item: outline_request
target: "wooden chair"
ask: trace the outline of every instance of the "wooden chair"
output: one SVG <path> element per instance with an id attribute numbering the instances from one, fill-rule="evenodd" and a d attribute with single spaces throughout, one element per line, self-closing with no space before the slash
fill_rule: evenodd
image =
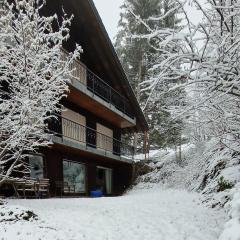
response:
<path id="1" fill-rule="evenodd" d="M 49 179 L 41 179 L 30 178 L 26 178 L 22 179 L 16 180 L 13 182 L 14 188 L 19 198 L 22 195 L 19 193 L 22 193 L 24 198 L 26 198 L 27 193 L 34 193 L 34 196 L 39 198 L 43 196 L 49 197 L 49 185 L 50 187 Z"/>
<path id="2" fill-rule="evenodd" d="M 22 195 L 25 199 L 25 184 L 26 180 L 16 180 L 12 182 L 12 185 L 16 193 L 18 198 L 22 196 L 21 195 L 20 193 L 22 193 Z"/>
<path id="3" fill-rule="evenodd" d="M 44 196 L 49 197 L 50 193 L 49 192 L 50 183 L 49 179 L 44 178 L 42 179 L 37 180 L 36 184 L 35 182 L 35 188 L 37 189 L 36 193 L 37 192 L 38 197 L 40 197 Z"/>
<path id="4" fill-rule="evenodd" d="M 15 190 L 19 198 L 22 195 L 19 193 L 22 193 L 24 198 L 26 198 L 26 194 L 27 192 L 32 193 L 34 193 L 36 197 L 36 190 L 35 183 L 36 185 L 36 180 L 30 179 L 16 179 L 13 183 Z"/>
<path id="5" fill-rule="evenodd" d="M 24 197 L 26 197 L 26 192 L 29 196 L 29 194 L 34 194 L 33 198 L 35 195 L 36 197 L 37 192 L 36 185 L 36 181 L 37 183 L 36 179 L 26 179 L 25 182 L 25 186 Z"/>
<path id="6" fill-rule="evenodd" d="M 73 184 L 69 184 L 68 182 L 64 182 L 64 192 L 67 193 L 75 193 L 75 185 Z"/>

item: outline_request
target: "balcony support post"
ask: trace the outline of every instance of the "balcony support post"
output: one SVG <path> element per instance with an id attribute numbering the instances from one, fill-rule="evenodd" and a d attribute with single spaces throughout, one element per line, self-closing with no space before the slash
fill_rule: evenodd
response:
<path id="1" fill-rule="evenodd" d="M 143 145 L 144 150 L 145 160 L 149 159 L 149 134 L 146 130 L 144 133 L 144 147 Z"/>

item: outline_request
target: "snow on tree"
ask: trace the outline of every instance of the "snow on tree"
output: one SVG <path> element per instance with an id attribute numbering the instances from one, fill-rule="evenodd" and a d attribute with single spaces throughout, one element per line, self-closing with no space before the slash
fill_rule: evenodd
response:
<path id="1" fill-rule="evenodd" d="M 82 50 L 80 46 L 76 46 L 76 50 L 70 54 L 67 59 L 62 57 L 62 45 L 69 39 L 69 27 L 71 23 L 72 17 L 63 16 L 60 24 L 56 15 L 46 17 L 40 15 L 41 9 L 45 6 L 45 1 L 37 0 L 14 0 L 11 4 L 6 1 L 1 5 L 0 12 L 0 185 L 15 172 L 26 173 L 29 169 L 26 159 L 29 153 L 33 153 L 41 147 L 51 144 L 50 137 L 47 131 L 47 121 L 54 117 L 54 113 L 60 111 L 61 107 L 59 103 L 60 99 L 66 95 L 68 90 L 67 82 L 71 73 L 70 66 L 71 62 L 80 56 Z"/>
<path id="2" fill-rule="evenodd" d="M 208 1 L 204 5 L 195 0 L 191 3 L 202 16 L 198 23 L 192 21 L 188 14 L 187 5 L 179 1 L 169 12 L 176 10 L 176 7 L 183 20 L 180 28 L 152 28 L 149 23 L 135 14 L 136 20 L 144 26 L 148 33 L 136 36 L 139 38 L 144 38 L 158 43 L 156 49 L 159 53 L 154 66 L 152 68 L 152 77 L 141 84 L 144 86 L 143 90 L 149 93 L 146 105 L 159 103 L 162 108 L 166 108 L 172 115 L 174 119 L 181 122 L 185 121 L 184 135 L 187 131 L 188 136 L 197 141 L 212 139 L 216 139 L 216 146 L 212 152 L 225 151 L 229 158 L 233 155 L 239 154 L 240 140 L 239 98 L 240 96 L 239 88 L 240 84 L 239 71 L 240 64 L 239 60 L 240 40 L 239 30 L 240 18 L 240 11 L 237 1 Z M 161 19 L 167 15 L 161 15 L 158 17 L 152 19 Z"/>
<path id="3" fill-rule="evenodd" d="M 239 28 L 240 12 L 237 3 L 233 1 L 232 2 L 224 1 L 221 2 L 209 1 L 208 4 L 202 5 L 195 1 L 196 6 L 201 10 L 203 17 L 203 21 L 197 25 L 192 25 L 192 35 L 188 39 L 192 46 L 191 51 L 193 56 L 191 60 L 192 65 L 189 69 L 188 85 L 190 85 L 191 95 L 191 99 L 186 105 L 185 109 L 193 122 L 198 129 L 199 136 L 195 136 L 200 139 L 207 139 L 214 138 L 217 144 L 216 148 L 222 151 L 225 151 L 230 159 L 233 155 L 239 154 L 239 129 L 240 125 L 239 112 L 239 83 L 239 55 L 240 45 L 239 40 L 240 36 L 237 30 Z M 195 32 L 195 37 L 192 37 Z"/>
<path id="4" fill-rule="evenodd" d="M 144 107 L 148 94 L 146 91 L 142 91 L 145 87 L 143 83 L 148 81 L 152 74 L 150 70 L 155 64 L 157 56 L 160 54 L 157 49 L 158 43 L 153 38 L 138 37 L 148 35 L 149 31 L 148 27 L 137 20 L 136 17 L 137 17 L 147 23 L 151 29 L 168 28 L 172 28 L 179 22 L 175 15 L 175 11 L 168 12 L 173 8 L 174 2 L 167 0 L 139 0 L 135 1 L 131 0 L 126 0 L 122 6 L 121 18 L 118 25 L 119 29 L 116 39 L 116 44 L 115 44 L 118 54 L 138 100 L 141 106 Z M 164 137 L 159 135 L 159 130 L 158 128 L 161 121 L 169 122 L 169 115 L 164 111 L 160 111 L 158 104 L 148 104 L 146 108 L 143 108 L 145 115 L 149 121 L 151 141 L 152 145 L 163 146 L 167 140 L 168 134 Z M 164 15 L 167 14 L 165 18 L 158 18 L 160 15 Z"/>

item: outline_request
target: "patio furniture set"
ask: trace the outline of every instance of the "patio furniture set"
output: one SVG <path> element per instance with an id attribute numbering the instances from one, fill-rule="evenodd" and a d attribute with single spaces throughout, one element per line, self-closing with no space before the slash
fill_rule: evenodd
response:
<path id="1" fill-rule="evenodd" d="M 49 197 L 49 188 L 50 184 L 49 183 L 49 179 L 41 178 L 43 179 L 31 178 L 21 178 L 23 179 L 17 178 L 10 178 L 5 181 L 6 186 L 7 185 L 11 185 L 14 191 L 16 197 L 20 198 L 23 197 L 23 198 L 30 197 L 41 198 L 45 197 Z"/>

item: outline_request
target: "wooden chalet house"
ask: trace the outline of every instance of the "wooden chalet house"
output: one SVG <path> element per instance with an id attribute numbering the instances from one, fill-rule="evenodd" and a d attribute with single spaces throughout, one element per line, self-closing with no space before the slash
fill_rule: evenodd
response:
<path id="1" fill-rule="evenodd" d="M 42 149 L 40 154 L 32 156 L 29 160 L 32 166 L 31 177 L 40 178 L 48 178 L 50 182 L 50 192 L 52 196 L 60 194 L 58 188 L 60 183 L 64 183 L 64 195 L 89 195 L 92 190 L 101 189 L 105 195 L 119 195 L 131 184 L 133 161 L 135 152 L 134 147 L 123 143 L 121 136 L 126 133 L 148 132 L 148 125 L 138 103 L 107 33 L 92 0 L 48 0 L 44 11 L 44 15 L 52 15 L 56 13 L 60 16 L 63 14 L 62 9 L 69 15 L 74 15 L 70 33 L 71 37 L 62 52 L 66 55 L 74 49 L 77 42 L 84 50 L 80 61 L 76 61 L 72 66 L 74 70 L 73 76 L 69 84 L 70 91 L 67 98 L 63 99 L 64 110 L 57 120 L 53 120 L 49 125 L 50 130 L 55 134 L 52 139 L 53 143 L 49 148 Z"/>

